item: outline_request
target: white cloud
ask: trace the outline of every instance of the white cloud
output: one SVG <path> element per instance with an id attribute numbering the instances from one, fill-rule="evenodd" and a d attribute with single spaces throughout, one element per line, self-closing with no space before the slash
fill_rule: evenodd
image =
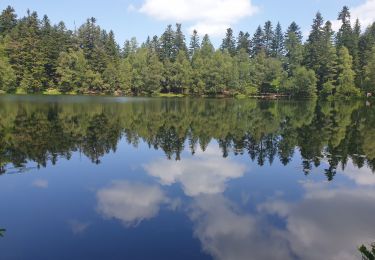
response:
<path id="1" fill-rule="evenodd" d="M 223 192 L 226 187 L 226 182 L 231 179 L 243 177 L 246 169 L 245 165 L 222 158 L 221 150 L 208 147 L 206 152 L 198 151 L 194 157 L 190 159 L 185 159 L 181 161 L 172 161 L 158 160 L 144 166 L 149 175 L 153 176 L 158 178 L 161 184 L 165 185 L 169 185 L 180 182 L 186 195 L 191 196 L 197 196 L 201 194 L 217 194 Z"/>
<path id="2" fill-rule="evenodd" d="M 364 3 L 358 6 L 350 8 L 351 16 L 352 23 L 354 24 L 356 19 L 358 18 L 361 24 L 363 30 L 364 29 L 375 21 L 375 0 L 366 0 Z M 333 22 L 332 20 L 333 28 L 336 32 L 341 26 L 341 22 L 337 20 L 334 20 Z"/>
<path id="3" fill-rule="evenodd" d="M 357 185 L 370 186 L 375 186 L 375 175 L 369 167 L 365 166 L 364 166 L 360 169 L 356 166 L 354 165 L 352 160 L 348 160 L 347 164 L 345 165 L 345 169 L 343 173 L 346 176 L 350 179 L 354 181 Z M 341 167 L 341 163 L 338 167 L 340 169 Z"/>
<path id="4" fill-rule="evenodd" d="M 258 8 L 252 4 L 251 0 L 146 0 L 139 10 L 140 12 L 160 20 L 166 21 L 187 22 L 192 22 L 193 24 L 190 29 L 191 30 L 196 28 L 201 35 L 207 33 L 214 36 L 223 34 L 227 28 L 236 23 L 243 18 L 253 15 L 258 11 Z"/>
<path id="5" fill-rule="evenodd" d="M 44 189 L 48 188 L 48 186 L 49 184 L 47 180 L 39 179 L 37 180 L 36 180 L 32 183 L 32 187 L 33 186 L 37 188 Z"/>
<path id="6" fill-rule="evenodd" d="M 205 252 L 214 257 L 212 259 L 221 260 L 270 259 L 291 259 L 293 258 L 289 251 L 288 242 L 276 232 L 273 231 L 265 222 L 253 215 L 240 212 L 236 206 L 221 195 L 212 195 L 207 196 L 201 196 L 196 199 L 191 207 L 190 217 L 194 223 L 194 234 L 200 241 Z"/>
<path id="7" fill-rule="evenodd" d="M 281 200 L 277 201 L 271 201 L 259 206 L 257 210 L 271 214 L 276 214 L 285 219 L 287 227 L 285 231 L 280 230 L 285 238 L 290 243 L 293 254 L 298 256 L 299 259 L 338 259 L 342 260 L 356 259 L 360 258 L 357 248 L 359 245 L 374 242 L 375 226 L 372 225 L 375 212 L 374 202 L 375 198 L 375 191 L 371 189 L 342 187 L 338 188 L 332 188 L 329 183 L 322 184 L 316 183 L 306 183 L 304 185 L 306 192 L 304 199 L 297 203 L 289 203 Z"/>
<path id="8" fill-rule="evenodd" d="M 163 202 L 168 202 L 162 190 L 158 186 L 146 185 L 138 183 L 130 183 L 126 181 L 119 181 L 112 184 L 112 185 L 97 192 L 98 205 L 97 208 L 100 213 L 105 217 L 119 219 L 127 226 L 137 225 L 144 220 L 152 218 L 158 214 L 160 206 Z"/>

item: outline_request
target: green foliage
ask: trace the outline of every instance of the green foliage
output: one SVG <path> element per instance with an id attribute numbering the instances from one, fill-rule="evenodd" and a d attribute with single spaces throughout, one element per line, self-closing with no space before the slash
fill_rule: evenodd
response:
<path id="1" fill-rule="evenodd" d="M 364 68 L 364 82 L 365 80 L 364 87 L 366 92 L 371 93 L 375 95 L 375 46 L 374 46 L 369 56 L 367 64 Z"/>
<path id="2" fill-rule="evenodd" d="M 352 68 L 353 61 L 352 58 L 349 53 L 348 49 L 346 47 L 342 47 L 339 51 L 338 58 L 338 75 L 336 91 L 337 94 L 343 96 L 357 96 L 359 95 L 359 91 L 355 86 L 354 80 L 355 74 Z"/>
<path id="3" fill-rule="evenodd" d="M 86 77 L 88 69 L 88 64 L 85 58 L 83 51 L 81 50 L 75 51 L 71 50 L 67 52 L 62 52 L 59 57 L 58 62 L 57 73 L 59 78 L 58 82 L 59 82 L 58 86 L 59 90 L 63 93 L 69 92 L 75 89 L 82 93 L 85 92 L 86 82 L 87 81 Z"/>
<path id="4" fill-rule="evenodd" d="M 290 92 L 293 96 L 302 97 L 315 97 L 316 95 L 316 84 L 317 80 L 314 71 L 307 69 L 304 67 L 300 66 L 295 69 L 292 74 L 292 77 L 288 79 L 287 86 L 288 92 Z"/>
<path id="5" fill-rule="evenodd" d="M 218 52 L 206 34 L 200 43 L 198 31 L 193 31 L 188 49 L 181 24 L 168 25 L 161 36 L 148 37 L 146 41 L 139 45 L 135 37 L 125 41 L 122 50 L 116 42 L 113 31 L 107 31 L 98 26 L 95 18 L 90 18 L 74 32 L 67 30 L 63 22 L 53 25 L 45 14 L 41 20 L 36 13 L 28 11 L 26 16 L 18 19 L 12 7 L 7 7 L 0 15 L 0 91 L 18 93 L 49 93 L 51 89 L 66 93 L 133 95 L 154 95 L 160 93 L 233 96 L 240 94 L 249 95 L 282 93 L 286 95 L 314 97 L 317 92 L 322 97 L 334 96 L 357 96 L 360 90 L 373 93 L 374 69 L 375 24 L 369 27 L 362 34 L 359 21 L 352 28 L 349 9 L 345 6 L 338 16 L 342 25 L 334 40 L 335 34 L 329 21 L 325 22 L 320 13 L 316 15 L 307 42 L 303 45 L 301 29 L 293 21 L 284 34 L 279 22 L 274 29 L 270 21 L 257 28 L 251 40 L 249 32 L 240 31 L 236 40 L 232 29 L 228 28 Z M 315 90 L 312 85 L 314 81 L 310 69 L 314 72 L 317 80 Z M 343 47 L 347 48 L 348 52 L 342 51 Z"/>
<path id="6" fill-rule="evenodd" d="M 370 249 L 369 249 L 364 245 L 360 246 L 358 250 L 359 250 L 359 251 L 362 255 L 362 259 L 365 260 L 375 260 L 375 244 L 372 244 Z"/>
<path id="7" fill-rule="evenodd" d="M 14 71 L 9 62 L 9 60 L 6 55 L 3 47 L 0 42 L 0 90 L 4 91 L 5 92 L 14 92 L 16 88 L 16 76 Z"/>

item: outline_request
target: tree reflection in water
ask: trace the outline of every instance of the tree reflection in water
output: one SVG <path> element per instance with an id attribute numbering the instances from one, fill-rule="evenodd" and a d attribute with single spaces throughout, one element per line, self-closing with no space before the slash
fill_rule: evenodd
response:
<path id="1" fill-rule="evenodd" d="M 83 98 L 86 102 L 75 102 L 75 99 L 66 97 L 48 102 L 33 102 L 32 97 L 24 99 L 22 103 L 11 101 L 11 98 L 3 97 L 0 103 L 0 174 L 8 173 L 11 166 L 22 168 L 30 161 L 37 163 L 38 167 L 45 167 L 48 161 L 55 165 L 59 158 L 70 159 L 73 153 L 78 151 L 88 157 L 94 163 L 99 164 L 102 157 L 112 151 L 116 151 L 117 143 L 123 138 L 131 145 L 136 146 L 143 140 L 150 148 L 163 150 L 168 159 L 182 160 L 181 153 L 187 145 L 193 155 L 198 147 L 204 152 L 211 140 L 216 140 L 225 158 L 231 153 L 236 155 L 247 153 L 252 161 L 256 161 L 261 166 L 267 163 L 272 164 L 277 158 L 284 165 L 289 164 L 298 148 L 302 158 L 302 172 L 308 174 L 323 161 L 328 163 L 325 173 L 329 182 L 333 179 L 339 166 L 344 168 L 350 159 L 359 168 L 366 165 L 374 171 L 375 167 L 375 109 L 364 105 L 361 101 L 352 102 L 278 101 L 267 102 L 251 100 L 167 99 L 124 99 L 125 102 L 109 102 L 105 99 L 95 98 Z"/>

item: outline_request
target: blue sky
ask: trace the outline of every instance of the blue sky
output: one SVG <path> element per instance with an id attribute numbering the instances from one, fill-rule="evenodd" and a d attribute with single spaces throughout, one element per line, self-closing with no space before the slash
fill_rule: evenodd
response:
<path id="1" fill-rule="evenodd" d="M 200 33 L 210 33 L 215 44 L 219 44 L 226 27 L 231 26 L 237 34 L 239 30 L 249 31 L 252 35 L 258 25 L 270 19 L 274 24 L 279 20 L 285 29 L 291 21 L 296 21 L 301 27 L 304 33 L 308 32 L 314 16 L 317 11 L 321 11 L 325 19 L 333 20 L 337 18 L 337 14 L 344 5 L 348 5 L 351 9 L 353 18 L 358 17 L 365 26 L 375 20 L 375 0 L 285 0 L 281 1 L 271 0 L 105 0 L 70 0 L 58 1 L 36 0 L 0 0 L 0 9 L 4 9 L 8 5 L 13 6 L 19 16 L 24 16 L 27 9 L 37 11 L 40 16 L 46 13 L 53 22 L 64 21 L 69 29 L 74 29 L 74 25 L 79 26 L 89 17 L 94 16 L 101 27 L 107 30 L 111 29 L 115 32 L 117 41 L 122 45 L 125 40 L 135 36 L 140 43 L 145 40 L 148 35 L 161 34 L 168 23 L 182 22 L 185 33 L 189 35 L 192 28 L 197 28 Z"/>

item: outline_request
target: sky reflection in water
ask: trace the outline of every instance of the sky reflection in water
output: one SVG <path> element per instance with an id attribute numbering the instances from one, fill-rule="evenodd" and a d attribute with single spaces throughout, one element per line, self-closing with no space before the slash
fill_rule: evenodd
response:
<path id="1" fill-rule="evenodd" d="M 0 164 L 3 174 L 0 178 L 0 228 L 6 228 L 5 236 L 0 239 L 1 258 L 12 259 L 237 259 L 361 259 L 356 247 L 375 241 L 375 226 L 372 219 L 375 214 L 374 138 L 375 110 L 362 104 L 235 101 L 229 100 L 119 99 L 78 97 L 70 98 L 0 97 Z"/>

